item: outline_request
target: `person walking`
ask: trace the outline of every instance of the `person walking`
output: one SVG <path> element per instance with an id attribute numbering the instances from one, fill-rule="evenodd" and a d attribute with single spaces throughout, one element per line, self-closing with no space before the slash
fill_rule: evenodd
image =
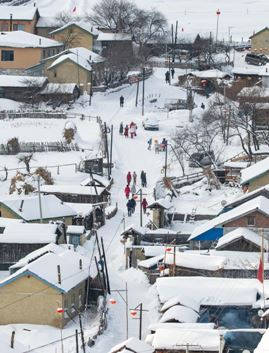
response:
<path id="1" fill-rule="evenodd" d="M 142 169 L 141 174 L 142 175 L 140 175 L 142 187 L 147 187 L 147 183 L 146 174 Z"/>
<path id="2" fill-rule="evenodd" d="M 201 108 L 204 109 L 205 109 L 205 105 L 202 101 Z"/>
<path id="3" fill-rule="evenodd" d="M 173 80 L 174 78 L 175 71 L 173 67 L 171 70 L 171 75 Z"/>
<path id="4" fill-rule="evenodd" d="M 155 153 L 159 153 L 160 147 L 158 140 L 159 139 L 155 139 L 154 142 L 154 149 Z"/>
<path id="5" fill-rule="evenodd" d="M 122 135 L 124 130 L 123 124 L 121 121 L 119 131 L 120 135 Z"/>
<path id="6" fill-rule="evenodd" d="M 121 94 L 120 101 L 120 107 L 123 107 L 124 105 L 124 98 Z"/>
<path id="7" fill-rule="evenodd" d="M 131 208 L 133 214 L 135 211 L 136 206 L 136 202 L 133 196 L 130 200 L 130 204 L 129 204 Z"/>
<path id="8" fill-rule="evenodd" d="M 134 194 L 136 193 L 136 187 L 134 183 L 133 182 L 131 189 L 131 193 Z"/>
<path id="9" fill-rule="evenodd" d="M 165 81 L 166 83 L 170 83 L 170 73 L 168 70 L 165 74 Z"/>
<path id="10" fill-rule="evenodd" d="M 127 207 L 128 217 L 132 216 L 133 210 L 132 205 L 132 201 L 131 200 L 133 199 L 128 200 L 128 201 L 126 205 Z"/>
<path id="11" fill-rule="evenodd" d="M 124 135 L 127 139 L 128 138 L 129 130 L 129 128 L 127 124 L 124 129 Z"/>
<path id="12" fill-rule="evenodd" d="M 132 174 L 131 176 L 130 170 L 127 174 L 126 178 L 127 180 L 127 184 L 130 185 L 132 178 Z"/>
<path id="13" fill-rule="evenodd" d="M 164 137 L 160 145 L 162 151 L 166 151 L 165 150 L 167 146 L 167 141 Z"/>
<path id="14" fill-rule="evenodd" d="M 126 185 L 126 186 L 124 190 L 126 198 L 129 199 L 130 192 L 130 188 L 129 185 Z"/>
<path id="15" fill-rule="evenodd" d="M 135 171 L 134 171 L 132 176 L 133 178 L 133 182 L 136 186 L 137 176 L 137 175 Z"/>
<path id="16" fill-rule="evenodd" d="M 146 213 L 146 209 L 148 205 L 148 203 L 146 199 L 147 198 L 143 198 L 142 203 L 141 203 L 144 214 Z"/>
<path id="17" fill-rule="evenodd" d="M 150 138 L 147 143 L 148 143 L 148 148 L 146 149 L 151 150 L 152 142 L 152 138 Z"/>
<path id="18" fill-rule="evenodd" d="M 129 129 L 131 138 L 134 138 L 132 137 L 136 136 L 136 124 L 133 122 L 130 123 L 130 128 Z"/>

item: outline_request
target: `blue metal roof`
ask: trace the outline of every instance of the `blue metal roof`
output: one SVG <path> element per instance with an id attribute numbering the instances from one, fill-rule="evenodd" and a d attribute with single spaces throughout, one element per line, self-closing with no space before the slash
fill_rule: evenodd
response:
<path id="1" fill-rule="evenodd" d="M 223 236 L 223 228 L 221 227 L 219 228 L 212 228 L 208 230 L 203 233 L 202 233 L 195 238 L 192 239 L 192 241 L 210 241 L 217 240 Z"/>

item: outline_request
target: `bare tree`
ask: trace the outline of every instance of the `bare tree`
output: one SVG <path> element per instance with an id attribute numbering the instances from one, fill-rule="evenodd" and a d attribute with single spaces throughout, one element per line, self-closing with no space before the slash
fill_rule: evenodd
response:
<path id="1" fill-rule="evenodd" d="M 66 11 L 60 11 L 62 12 L 57 13 L 55 17 L 60 27 L 61 26 L 62 26 L 69 23 L 79 21 L 81 20 L 81 17 L 77 16 L 75 16 L 75 17 L 68 12 Z"/>
<path id="2" fill-rule="evenodd" d="M 25 167 L 28 173 L 30 173 L 30 163 L 33 158 L 34 153 L 21 153 L 17 155 L 17 156 L 19 163 L 24 163 L 25 165 Z"/>

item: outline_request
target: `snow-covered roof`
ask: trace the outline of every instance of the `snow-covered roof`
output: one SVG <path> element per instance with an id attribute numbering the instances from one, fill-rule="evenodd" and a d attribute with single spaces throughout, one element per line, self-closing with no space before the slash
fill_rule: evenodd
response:
<path id="1" fill-rule="evenodd" d="M 22 219 L 16 219 L 8 218 L 0 217 L 0 227 L 3 228 L 3 227 L 5 228 L 6 226 L 16 224 L 20 224 L 24 222 Z"/>
<path id="2" fill-rule="evenodd" d="M 120 343 L 111 348 L 112 349 L 108 352 L 111 353 L 116 353 L 118 352 L 123 353 L 125 348 L 126 348 L 126 352 L 141 353 L 139 352 L 152 353 L 154 352 L 154 349 L 150 346 L 144 342 L 134 337 L 132 337 Z"/>
<path id="3" fill-rule="evenodd" d="M 85 232 L 85 228 L 84 226 L 74 225 L 69 225 L 67 228 L 66 232 L 72 234 L 83 234 Z"/>
<path id="4" fill-rule="evenodd" d="M 4 199 L 1 200 L 1 203 L 7 207 L 13 212 L 21 218 L 27 221 L 31 221 L 40 219 L 39 196 L 25 196 L 16 198 L 13 197 Z M 54 195 L 41 195 L 42 217 L 44 219 L 61 218 L 71 216 L 75 216 L 76 212 L 72 208 L 67 205 Z"/>
<path id="5" fill-rule="evenodd" d="M 225 205 L 225 208 L 236 207 L 237 204 L 240 204 L 244 202 L 244 200 L 247 200 L 255 197 L 256 194 L 257 196 L 261 195 L 263 191 L 269 195 L 269 184 L 266 185 L 261 187 L 250 192 L 247 192 L 240 196 L 238 198 L 237 194 L 235 198 L 234 198 L 229 202 Z M 264 196 L 263 194 L 262 196 Z"/>
<path id="6" fill-rule="evenodd" d="M 269 329 L 267 329 L 258 345 L 254 351 L 254 353 L 269 353 Z"/>
<path id="7" fill-rule="evenodd" d="M 151 331 L 155 331 L 159 328 L 174 329 L 187 329 L 191 330 L 196 329 L 203 330 L 210 329 L 214 329 L 215 324 L 213 323 L 161 323 L 157 322 L 159 323 L 154 323 L 149 325 L 148 328 Z"/>
<path id="8" fill-rule="evenodd" d="M 141 267 L 149 269 L 150 268 L 157 265 L 159 262 L 163 260 L 164 256 L 164 254 L 162 255 L 155 256 L 145 260 L 139 261 L 138 265 L 140 269 Z"/>
<path id="9" fill-rule="evenodd" d="M 269 95 L 269 88 L 266 88 L 257 86 L 254 86 L 250 87 L 245 87 L 239 92 L 237 96 L 240 97 L 254 98 L 255 97 L 268 97 Z"/>
<path id="10" fill-rule="evenodd" d="M 165 198 L 160 198 L 162 199 L 159 199 L 153 202 L 148 205 L 148 208 L 154 208 L 156 206 L 160 206 L 164 208 L 165 209 L 169 209 L 174 205 L 169 200 Z"/>
<path id="11" fill-rule="evenodd" d="M 249 164 L 248 162 L 236 161 L 228 161 L 224 163 L 224 167 L 231 168 L 242 169 L 247 168 Z"/>
<path id="12" fill-rule="evenodd" d="M 47 38 L 43 37 L 30 33 L 22 31 L 13 31 L 11 32 L 0 32 L 0 47 L 5 47 L 28 48 L 39 48 L 54 47 L 63 46 L 63 43 Z"/>
<path id="13" fill-rule="evenodd" d="M 77 253 L 72 250 L 67 250 L 64 252 L 60 252 L 59 254 L 51 253 L 44 254 L 44 255 L 20 269 L 10 276 L 1 281 L 0 282 L 0 287 L 4 286 L 17 278 L 27 274 L 27 275 L 32 274 L 64 292 L 67 292 L 83 281 L 86 280 L 89 274 L 90 259 Z M 58 274 L 57 269 L 60 265 L 61 279 L 61 283 L 58 282 Z M 82 263 L 82 269 L 80 269 L 80 259 Z"/>
<path id="14" fill-rule="evenodd" d="M 67 60 L 71 61 L 77 65 L 90 72 L 92 71 L 92 64 L 94 64 L 104 62 L 105 59 L 99 55 L 85 48 L 79 47 L 77 48 L 72 48 L 62 52 L 63 53 L 57 54 L 55 57 L 55 61 L 48 67 L 48 71 L 49 70 L 59 65 Z"/>
<path id="15" fill-rule="evenodd" d="M 55 17 L 44 16 L 40 16 L 37 22 L 36 27 L 39 28 L 48 28 L 46 27 L 53 28 L 57 28 L 59 25 L 59 20 Z"/>
<path id="16" fill-rule="evenodd" d="M 66 204 L 72 208 L 73 209 L 74 209 L 78 216 L 84 217 L 92 213 L 93 209 L 93 205 L 92 204 L 84 203 L 71 203 L 67 202 Z"/>
<path id="17" fill-rule="evenodd" d="M 68 184 L 66 185 L 61 184 L 61 185 L 56 184 L 54 185 L 42 185 L 39 190 L 43 193 L 57 193 L 70 194 L 87 195 L 100 195 L 106 189 L 101 187 L 97 188 L 97 194 L 96 193 L 96 191 L 94 187 L 87 186 L 73 185 Z"/>
<path id="18" fill-rule="evenodd" d="M 217 246 L 216 244 L 216 249 L 220 249 L 226 245 L 235 241 L 241 238 L 243 238 L 257 245 L 257 246 L 261 246 L 261 236 L 259 235 L 255 232 L 247 228 L 240 227 L 228 233 L 223 235 L 218 241 Z M 268 249 L 268 241 L 266 240 L 265 239 L 264 244 L 265 249 Z"/>
<path id="19" fill-rule="evenodd" d="M 176 252 L 175 256 L 175 260 L 176 266 L 187 268 L 198 269 L 212 271 L 216 271 L 221 269 L 225 267 L 226 258 L 223 256 L 211 256 L 199 254 L 195 254 L 186 252 Z M 164 261 L 166 265 L 167 264 L 172 265 L 174 262 L 174 257 L 171 253 L 169 257 L 167 254 Z"/>
<path id="20" fill-rule="evenodd" d="M 76 83 L 48 83 L 42 90 L 39 94 L 43 95 L 52 94 L 73 94 L 76 87 L 77 87 Z"/>
<path id="21" fill-rule="evenodd" d="M 47 77 L 39 76 L 27 76 L 7 75 L 0 75 L 0 87 L 42 87 L 45 83 L 47 81 Z"/>
<path id="22" fill-rule="evenodd" d="M 3 329 L 0 333 L 0 352 L 5 353 L 22 353 L 27 352 L 27 351 L 29 347 L 27 344 L 27 346 L 20 342 L 15 337 L 14 348 L 11 348 L 11 339 L 13 328 L 11 327 L 6 326 L 4 328 L 6 332 L 3 332 Z M 32 351 L 32 353 L 36 353 L 36 351 Z M 0 10 L 1 12 L 1 7 Z"/>
<path id="23" fill-rule="evenodd" d="M 261 68 L 259 67 L 235 67 L 232 69 L 232 73 L 234 74 L 241 75 L 260 75 L 261 71 Z"/>
<path id="24" fill-rule="evenodd" d="M 166 310 L 165 312 L 160 320 L 160 323 L 163 323 L 171 321 L 186 322 L 184 323 L 196 322 L 199 317 L 199 314 L 193 310 L 191 308 L 179 305 L 175 305 Z"/>
<path id="25" fill-rule="evenodd" d="M 56 224 L 49 224 L 21 223 L 16 224 L 10 224 L 4 229 L 4 233 L 0 237 L 0 243 L 19 243 L 28 244 L 32 243 L 39 244 L 47 244 L 56 241 L 57 236 L 56 231 L 58 227 Z"/>
<path id="26" fill-rule="evenodd" d="M 147 232 L 148 228 L 144 227 L 141 227 L 137 225 L 131 225 L 126 228 L 125 229 L 121 234 L 122 235 L 128 234 L 128 233 L 133 231 L 138 234 L 143 235 Z"/>
<path id="27" fill-rule="evenodd" d="M 154 257 L 160 255 L 164 255 L 166 246 L 158 245 L 150 246 L 152 245 L 148 245 L 144 247 L 144 253 L 145 257 Z"/>
<path id="28" fill-rule="evenodd" d="M 221 214 L 213 219 L 198 227 L 194 230 L 188 240 L 192 240 L 209 230 L 218 226 L 221 226 L 226 223 L 243 216 L 250 213 L 254 211 L 258 211 L 268 216 L 269 216 L 269 200 L 263 196 L 259 196 L 246 202 L 231 210 Z"/>
<path id="29" fill-rule="evenodd" d="M 131 34 L 123 33 L 111 33 L 99 32 L 99 34 L 97 40 L 98 41 L 132 41 L 132 36 Z"/>
<path id="30" fill-rule="evenodd" d="M 227 76 L 228 75 L 229 77 L 229 74 L 224 72 L 217 69 L 210 69 L 212 70 L 197 71 L 193 71 L 188 74 L 190 74 L 196 77 L 201 78 L 215 78 L 215 79 L 219 78 L 221 79 Z"/>
<path id="31" fill-rule="evenodd" d="M 225 306 L 230 305 L 251 305 L 256 302 L 256 298 L 259 284 L 256 279 L 227 278 L 201 277 L 166 277 L 162 278 L 157 278 L 156 282 L 156 286 L 159 297 L 161 303 L 165 303 L 168 300 L 178 295 L 179 293 L 185 296 L 189 296 L 201 305 Z"/>
<path id="32" fill-rule="evenodd" d="M 179 351 L 184 350 L 185 352 L 187 345 L 190 351 L 201 351 L 203 352 L 208 351 L 219 352 L 220 340 L 220 336 L 221 332 L 218 330 L 195 330 L 168 328 L 158 328 L 155 333 L 152 344 L 155 350 L 175 350 Z"/>
<path id="33" fill-rule="evenodd" d="M 71 249 L 74 247 L 70 244 L 66 245 L 58 245 L 54 243 L 50 243 L 30 253 L 13 265 L 8 268 L 11 269 L 20 268 L 26 265 L 30 262 L 39 257 L 42 256 L 47 253 L 53 253 L 58 254 L 65 251 L 67 246 Z"/>
<path id="34" fill-rule="evenodd" d="M 99 182 L 102 186 L 107 187 L 110 185 L 110 181 L 106 178 L 102 176 L 94 175 L 93 176 L 93 181 L 91 177 L 88 177 L 81 182 L 80 184 L 81 186 L 85 186 L 92 185 L 93 182 L 96 182 L 95 184 L 98 188 L 98 184 Z"/>
<path id="35" fill-rule="evenodd" d="M 267 64 L 263 66 L 260 70 L 260 76 L 269 76 L 269 65 L 267 62 Z"/>
<path id="36" fill-rule="evenodd" d="M 172 298 L 165 302 L 160 311 L 163 312 L 172 307 L 179 304 L 183 306 L 188 307 L 192 309 L 197 312 L 199 312 L 200 308 L 200 304 L 195 300 L 194 299 L 184 295 L 185 294 L 180 294 L 175 297 Z"/>
<path id="37" fill-rule="evenodd" d="M 33 6 L 34 5 L 28 6 L 5 6 L 1 4 L 0 9 L 0 20 L 10 20 L 10 14 L 12 14 L 12 19 L 15 20 L 22 20 L 31 21 L 34 17 L 37 11 L 38 11 L 37 7 Z"/>
<path id="38" fill-rule="evenodd" d="M 163 228 L 158 228 L 154 230 L 148 229 L 149 230 L 145 233 L 152 235 L 169 234 L 174 235 L 178 234 L 177 232 L 171 229 Z"/>
<path id="39" fill-rule="evenodd" d="M 269 171 L 269 157 L 266 158 L 246 168 L 241 171 L 241 184 L 244 184 L 261 175 Z"/>
<path id="40" fill-rule="evenodd" d="M 73 22 L 70 22 L 51 32 L 50 33 L 50 34 L 54 34 L 62 31 L 69 27 L 76 26 L 84 30 L 89 33 L 94 34 L 92 35 L 97 35 L 99 32 L 95 27 L 88 22 L 82 21 L 77 21 Z"/>

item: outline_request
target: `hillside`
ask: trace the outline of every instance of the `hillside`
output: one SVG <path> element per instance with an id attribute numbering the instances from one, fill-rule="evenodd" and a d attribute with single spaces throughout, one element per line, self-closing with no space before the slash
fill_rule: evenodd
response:
<path id="1" fill-rule="evenodd" d="M 211 31 L 214 37 L 216 30 L 216 24 L 217 20 L 216 11 L 219 8 L 221 12 L 219 19 L 219 39 L 228 39 L 230 33 L 236 41 L 246 40 L 255 32 L 268 25 L 269 5 L 268 0 L 258 0 L 254 1 L 246 0 L 211 0 L 204 0 L 201 7 L 201 0 L 149 0 L 145 2 L 144 0 L 134 0 L 137 5 L 148 9 L 154 7 L 163 12 L 170 23 L 179 20 L 179 29 L 180 27 L 179 39 L 187 35 L 206 32 L 207 33 Z M 49 16 L 53 13 L 64 11 L 72 13 L 72 10 L 76 4 L 77 10 L 76 14 L 81 14 L 88 12 L 97 0 L 14 0 L 10 1 L 6 0 L 0 0 L 0 4 L 31 4 L 36 3 L 42 15 Z"/>

